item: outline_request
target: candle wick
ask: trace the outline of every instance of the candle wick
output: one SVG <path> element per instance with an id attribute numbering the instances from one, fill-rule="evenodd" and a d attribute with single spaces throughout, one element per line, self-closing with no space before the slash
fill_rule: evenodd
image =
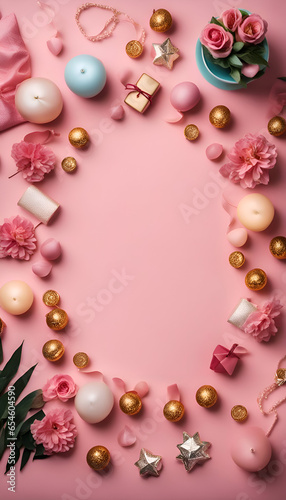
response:
<path id="1" fill-rule="evenodd" d="M 252 448 L 250 449 L 251 453 L 255 453 L 255 450 Z"/>
<path id="2" fill-rule="evenodd" d="M 81 72 L 81 73 L 85 73 L 85 71 L 82 67 Z"/>

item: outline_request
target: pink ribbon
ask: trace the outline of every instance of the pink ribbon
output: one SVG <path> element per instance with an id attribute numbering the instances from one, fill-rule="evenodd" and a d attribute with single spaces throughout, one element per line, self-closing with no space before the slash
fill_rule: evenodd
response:
<path id="1" fill-rule="evenodd" d="M 46 130 L 44 131 L 38 131 L 32 132 L 28 134 L 24 137 L 24 141 L 28 143 L 39 144 L 43 145 L 47 143 L 52 137 L 60 136 L 60 134 L 55 132 L 54 130 Z"/>
<path id="2" fill-rule="evenodd" d="M 269 106 L 268 113 L 271 118 L 272 117 L 281 113 L 283 109 L 283 108 L 286 104 L 286 80 L 283 80 L 278 78 L 273 85 L 270 91 L 268 102 L 268 108 Z"/>
<path id="3" fill-rule="evenodd" d="M 140 398 L 142 398 L 147 395 L 149 391 L 149 387 L 147 383 L 145 381 L 141 381 L 134 386 L 136 387 L 132 390 L 138 394 Z M 120 378 L 116 377 L 115 376 L 112 380 L 116 386 L 122 393 L 126 393 L 127 391 L 125 382 Z"/>
<path id="4" fill-rule="evenodd" d="M 167 387 L 167 391 L 168 397 L 171 401 L 172 400 L 180 401 L 181 397 L 179 389 L 177 385 L 178 384 L 172 384 Z"/>

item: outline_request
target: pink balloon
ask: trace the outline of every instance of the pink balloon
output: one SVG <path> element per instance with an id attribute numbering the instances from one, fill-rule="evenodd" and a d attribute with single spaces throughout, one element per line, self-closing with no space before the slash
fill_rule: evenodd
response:
<path id="1" fill-rule="evenodd" d="M 262 470 L 270 461 L 272 452 L 270 441 L 261 428 L 255 427 L 244 428 L 244 430 L 238 434 L 232 444 L 231 451 L 231 455 L 234 461 L 238 466 L 247 471 L 254 472 Z"/>
<path id="2" fill-rule="evenodd" d="M 54 260 L 58 258 L 61 254 L 61 246 L 59 242 L 53 238 L 49 238 L 41 245 L 40 250 L 41 254 L 45 259 L 50 260 Z"/>
<path id="3" fill-rule="evenodd" d="M 245 228 L 238 228 L 231 231 L 227 234 L 227 238 L 230 243 L 234 246 L 237 247 L 241 247 L 246 243 L 248 236 L 248 234 Z"/>
<path id="4" fill-rule="evenodd" d="M 194 83 L 190 82 L 183 82 L 176 85 L 172 90 L 170 95 L 170 99 L 171 103 L 177 111 L 183 112 L 187 111 L 191 109 L 199 102 L 201 95 L 198 87 Z"/>
<path id="5" fill-rule="evenodd" d="M 213 143 L 206 148 L 206 155 L 209 160 L 214 160 L 220 157 L 223 151 L 223 147 L 222 145 L 217 143 Z"/>
<path id="6" fill-rule="evenodd" d="M 35 262 L 32 266 L 32 270 L 34 273 L 35 274 L 40 277 L 43 278 L 49 275 L 52 269 L 52 264 L 49 262 L 43 260 Z"/>
<path id="7" fill-rule="evenodd" d="M 118 435 L 118 443 L 123 447 L 127 447 L 133 445 L 136 441 L 136 437 L 134 433 L 130 427 L 126 426 L 120 431 L 120 432 Z"/>

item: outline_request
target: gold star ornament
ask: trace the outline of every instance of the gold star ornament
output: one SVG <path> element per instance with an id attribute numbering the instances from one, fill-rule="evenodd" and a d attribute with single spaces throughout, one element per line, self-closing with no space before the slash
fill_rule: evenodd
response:
<path id="1" fill-rule="evenodd" d="M 153 60 L 153 64 L 157 65 L 161 65 L 169 69 L 170 70 L 172 70 L 174 61 L 179 58 L 179 49 L 172 45 L 170 38 L 167 38 L 162 44 L 152 43 L 153 47 L 155 51 L 155 57 Z"/>
<path id="2" fill-rule="evenodd" d="M 161 456 L 153 455 L 150 451 L 143 448 L 142 448 L 140 452 L 140 456 L 139 459 L 134 465 L 139 468 L 140 474 L 142 476 L 149 476 L 149 475 L 153 476 L 158 477 L 162 468 L 162 458 Z"/>
<path id="3" fill-rule="evenodd" d="M 211 445 L 211 443 L 202 441 L 201 440 L 198 432 L 191 436 L 186 432 L 183 432 L 183 443 L 177 445 L 178 450 L 179 448 L 180 454 L 176 458 L 182 461 L 187 471 L 191 471 L 196 464 L 200 464 L 207 460 L 211 458 L 206 451 Z"/>

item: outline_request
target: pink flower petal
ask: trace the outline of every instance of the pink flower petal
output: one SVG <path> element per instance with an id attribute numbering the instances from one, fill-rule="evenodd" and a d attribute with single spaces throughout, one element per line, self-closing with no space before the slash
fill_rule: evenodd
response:
<path id="1" fill-rule="evenodd" d="M 120 378 L 115 377 L 112 379 L 117 388 L 119 388 L 124 394 L 126 391 L 126 385 L 124 381 Z"/>
<path id="2" fill-rule="evenodd" d="M 131 446 L 135 443 L 137 439 L 133 431 L 127 426 L 125 426 L 120 432 L 118 435 L 118 442 L 122 447 L 126 447 Z"/>
<path id="3" fill-rule="evenodd" d="M 171 401 L 172 400 L 180 401 L 180 392 L 178 387 L 177 384 L 172 384 L 167 387 L 167 391 L 168 397 Z"/>
<path id="4" fill-rule="evenodd" d="M 139 397 L 142 398 L 147 395 L 149 391 L 149 387 L 147 383 L 145 381 L 141 381 L 135 385 L 134 391 L 138 393 Z"/>

